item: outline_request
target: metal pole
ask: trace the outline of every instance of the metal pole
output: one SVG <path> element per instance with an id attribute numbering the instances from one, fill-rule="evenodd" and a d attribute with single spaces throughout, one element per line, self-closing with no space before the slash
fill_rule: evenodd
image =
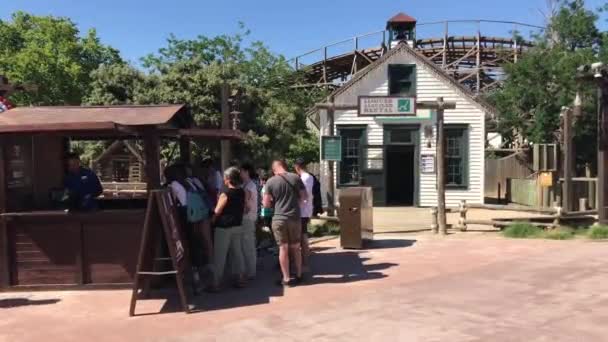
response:
<path id="1" fill-rule="evenodd" d="M 230 123 L 230 108 L 229 103 L 230 91 L 230 87 L 227 83 L 223 83 L 221 90 L 221 104 L 222 116 L 221 129 L 229 129 Z M 231 145 L 229 140 L 221 140 L 221 164 L 222 170 L 227 169 L 229 165 L 231 157 Z"/>
<path id="2" fill-rule="evenodd" d="M 444 124 L 444 100 L 442 96 L 436 99 L 438 104 L 437 113 L 437 183 L 438 201 L 437 205 L 438 215 L 438 222 L 439 230 L 443 236 L 447 234 L 446 206 L 445 199 L 446 172 L 445 157 L 445 147 Z"/>

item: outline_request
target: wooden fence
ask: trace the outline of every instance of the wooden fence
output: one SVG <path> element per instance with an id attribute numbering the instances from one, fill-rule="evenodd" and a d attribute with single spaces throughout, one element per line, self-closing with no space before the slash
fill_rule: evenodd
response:
<path id="1" fill-rule="evenodd" d="M 539 208 L 552 208 L 556 206 L 563 206 L 561 194 L 562 193 L 563 179 L 553 187 L 549 188 L 539 188 L 536 177 L 532 178 L 520 179 L 508 179 L 507 184 L 507 199 L 510 203 L 514 203 Z M 597 204 L 597 178 L 583 177 L 573 178 L 572 187 L 573 194 L 572 198 L 574 210 L 581 211 L 597 209 L 596 202 Z"/>
<path id="2" fill-rule="evenodd" d="M 507 186 L 507 179 L 528 179 L 533 173 L 532 167 L 528 152 L 518 152 L 502 158 L 496 159 L 486 159 L 485 164 L 485 197 L 488 199 L 487 202 L 502 202 L 506 200 Z"/>

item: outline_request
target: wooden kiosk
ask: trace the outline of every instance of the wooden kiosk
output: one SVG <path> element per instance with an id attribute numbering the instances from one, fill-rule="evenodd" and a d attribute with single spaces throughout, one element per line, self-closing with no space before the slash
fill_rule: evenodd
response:
<path id="1" fill-rule="evenodd" d="M 152 106 L 58 107 L 21 107 L 0 114 L 0 290 L 67 288 L 78 287 L 90 288 L 128 286 L 133 280 L 145 213 L 146 199 L 134 199 L 127 203 L 101 199 L 100 210 L 93 212 L 68 212 L 53 208 L 50 194 L 52 189 L 61 188 L 65 172 L 64 158 L 69 146 L 68 140 L 135 139 L 143 140 L 146 178 L 148 191 L 160 188 L 160 139 L 179 140 L 180 156 L 190 157 L 190 139 L 240 140 L 243 136 L 240 131 L 224 129 L 206 129 L 196 128 L 187 107 L 183 105 L 159 105 Z"/>

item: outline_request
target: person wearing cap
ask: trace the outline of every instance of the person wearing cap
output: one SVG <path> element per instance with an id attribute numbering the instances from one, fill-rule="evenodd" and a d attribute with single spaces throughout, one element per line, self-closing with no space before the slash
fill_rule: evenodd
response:
<path id="1" fill-rule="evenodd" d="M 302 261 L 302 268 L 305 273 L 310 271 L 309 261 L 310 251 L 308 236 L 308 228 L 311 218 L 313 215 L 313 195 L 314 179 L 312 175 L 307 172 L 305 159 L 301 158 L 297 158 L 295 161 L 294 166 L 296 172 L 304 185 L 307 196 L 306 200 L 300 201 L 300 211 L 302 231 L 301 243 Z"/>

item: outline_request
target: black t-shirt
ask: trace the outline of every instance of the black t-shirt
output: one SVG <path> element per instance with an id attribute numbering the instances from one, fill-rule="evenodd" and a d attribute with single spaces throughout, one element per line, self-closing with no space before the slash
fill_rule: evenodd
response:
<path id="1" fill-rule="evenodd" d="M 239 188 L 233 189 L 227 188 L 222 191 L 227 197 L 227 203 L 223 211 L 216 221 L 216 227 L 225 228 L 240 226 L 242 222 L 244 212 L 245 200 L 245 194 L 243 189 Z"/>

